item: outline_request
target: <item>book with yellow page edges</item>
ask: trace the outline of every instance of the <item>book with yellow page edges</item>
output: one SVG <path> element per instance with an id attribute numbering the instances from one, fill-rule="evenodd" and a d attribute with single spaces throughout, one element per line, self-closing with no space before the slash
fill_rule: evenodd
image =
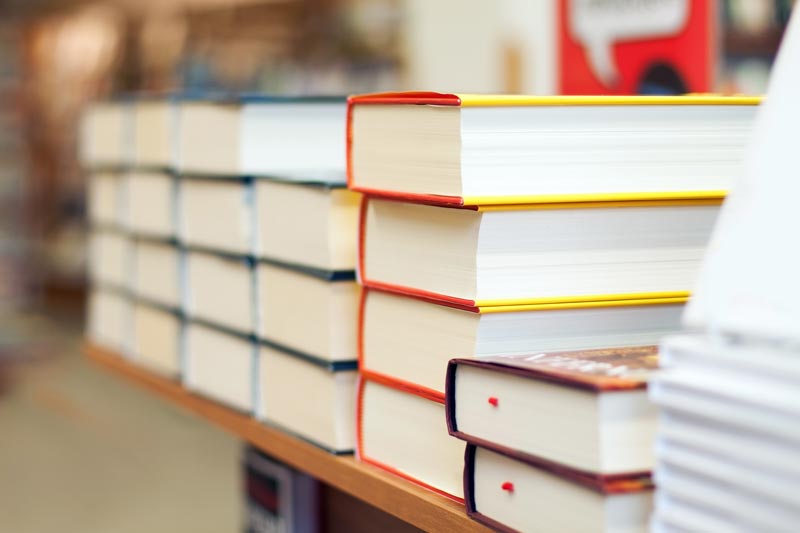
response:
<path id="1" fill-rule="evenodd" d="M 723 197 L 742 160 L 744 146 L 749 137 L 759 99 L 754 97 L 727 97 L 710 95 L 668 96 L 515 96 L 467 95 L 416 92 L 362 95 L 349 98 L 348 117 L 348 178 L 350 187 L 360 192 L 405 200 L 454 205 L 481 205 L 585 201 L 654 200 Z"/>
<path id="2" fill-rule="evenodd" d="M 361 280 L 365 286 L 412 295 L 464 308 L 508 307 L 529 305 L 687 297 L 692 286 L 719 209 L 720 200 L 710 199 L 696 200 L 560 203 L 468 208 L 449 208 L 371 197 L 362 204 L 359 262 Z"/>

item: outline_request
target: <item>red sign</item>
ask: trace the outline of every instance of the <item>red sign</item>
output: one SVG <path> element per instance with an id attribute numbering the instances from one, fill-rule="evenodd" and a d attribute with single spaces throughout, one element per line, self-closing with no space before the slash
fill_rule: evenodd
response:
<path id="1" fill-rule="evenodd" d="M 689 92 L 708 92 L 712 90 L 716 64 L 716 2 L 712 0 L 559 0 L 559 40 L 560 56 L 559 89 L 562 94 L 679 94 Z"/>

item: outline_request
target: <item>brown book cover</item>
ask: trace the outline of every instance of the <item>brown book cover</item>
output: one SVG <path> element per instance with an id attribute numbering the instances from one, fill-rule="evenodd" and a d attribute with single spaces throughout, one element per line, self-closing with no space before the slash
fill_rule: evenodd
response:
<path id="1" fill-rule="evenodd" d="M 645 388 L 649 377 L 658 367 L 658 348 L 654 346 L 635 346 L 630 347 L 550 352 L 544 352 L 533 354 L 485 357 L 477 359 L 455 359 L 450 361 L 448 368 L 447 385 L 452 385 L 457 365 L 468 365 L 484 368 L 488 370 L 508 373 L 527 378 L 547 381 L 565 385 L 599 392 Z"/>
<path id="2" fill-rule="evenodd" d="M 519 455 L 508 450 L 492 448 L 491 451 L 521 462 L 526 465 L 569 480 L 606 495 L 653 490 L 654 486 L 650 475 L 645 474 L 624 477 L 606 478 L 588 475 L 579 472 L 553 463 L 545 464 L 538 461 L 530 461 Z M 481 513 L 476 509 L 475 498 L 474 470 L 477 445 L 468 442 L 465 452 L 464 473 L 463 479 L 465 503 L 467 514 L 473 519 L 497 531 L 516 533 L 515 530 L 496 520 Z"/>

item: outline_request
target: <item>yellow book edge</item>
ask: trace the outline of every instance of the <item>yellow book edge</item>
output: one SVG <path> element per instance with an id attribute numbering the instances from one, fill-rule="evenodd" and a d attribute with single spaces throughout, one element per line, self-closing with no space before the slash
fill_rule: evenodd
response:
<path id="1" fill-rule="evenodd" d="M 654 96 L 642 95 L 620 96 L 612 95 L 582 96 L 574 95 L 552 96 L 457 94 L 461 102 L 461 107 L 540 106 L 587 106 L 684 105 L 759 105 L 764 98 L 760 96 L 753 96 L 735 95 L 727 96 L 715 94 L 698 94 Z"/>
<path id="2" fill-rule="evenodd" d="M 661 192 L 643 193 L 619 193 L 575 194 L 494 197 L 490 196 L 479 196 L 463 197 L 464 206 L 476 207 L 481 211 L 524 209 L 537 209 L 586 208 L 653 206 L 700 205 L 720 205 L 726 196 L 727 191 L 721 190 L 710 190 L 706 191 L 692 191 L 672 193 Z"/>
<path id="3" fill-rule="evenodd" d="M 690 295 L 689 291 L 672 291 L 666 292 L 623 294 L 596 295 L 590 296 L 541 298 L 533 300 L 527 299 L 477 300 L 475 304 L 481 314 L 509 312 L 537 311 L 568 309 L 596 308 L 651 305 L 681 304 L 686 303 Z"/>

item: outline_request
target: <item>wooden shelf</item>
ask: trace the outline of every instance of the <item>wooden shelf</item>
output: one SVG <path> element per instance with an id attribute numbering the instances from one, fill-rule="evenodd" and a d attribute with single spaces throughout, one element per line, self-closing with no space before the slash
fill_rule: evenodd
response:
<path id="1" fill-rule="evenodd" d="M 111 352 L 88 343 L 84 350 L 89 359 L 101 367 L 160 396 L 171 403 L 191 412 L 254 445 L 273 457 L 334 487 L 426 531 L 488 531 L 484 527 L 468 518 L 462 505 L 414 485 L 371 466 L 360 463 L 350 456 L 337 457 L 285 433 L 262 424 L 251 417 L 189 392 L 177 382 L 157 375 L 139 367 Z"/>

